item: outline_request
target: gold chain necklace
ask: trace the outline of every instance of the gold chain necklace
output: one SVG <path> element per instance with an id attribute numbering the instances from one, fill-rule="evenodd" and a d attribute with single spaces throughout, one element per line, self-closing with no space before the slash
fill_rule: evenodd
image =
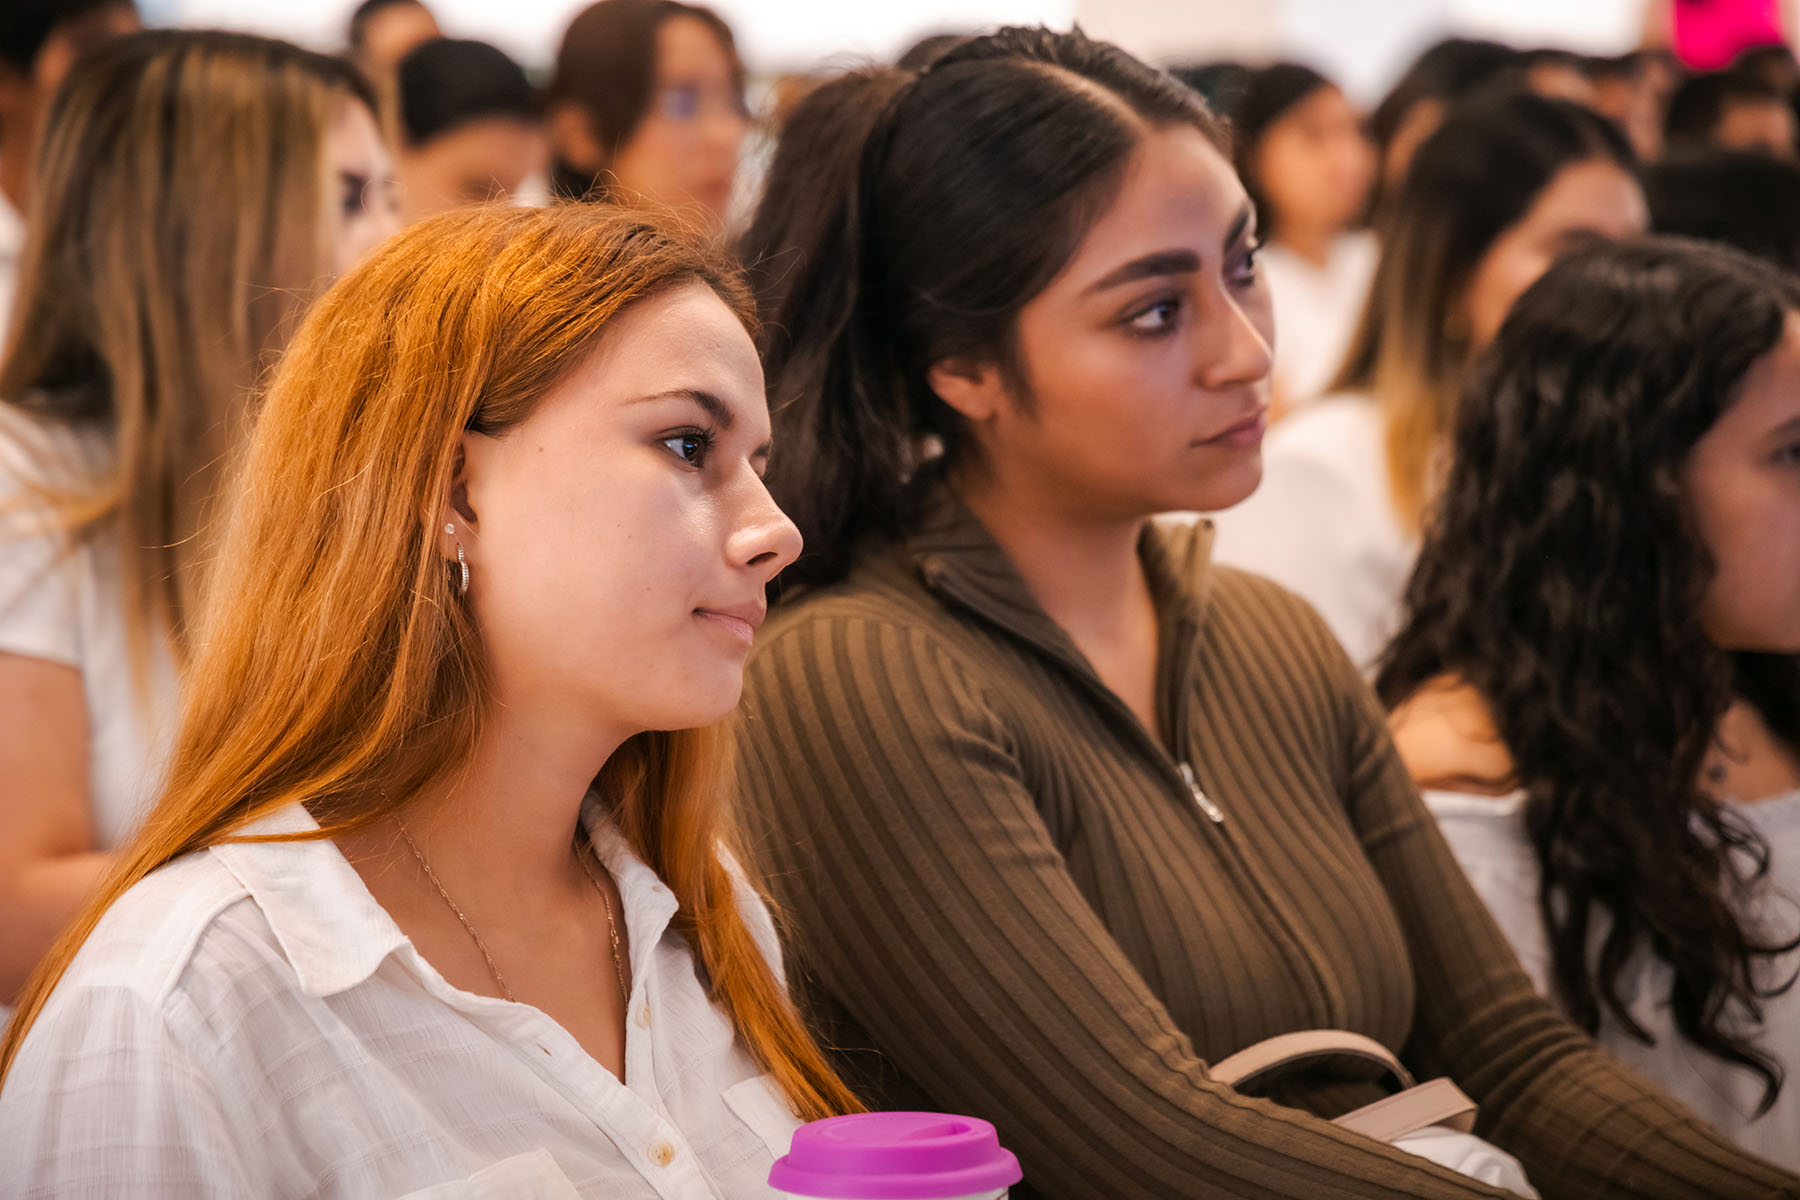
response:
<path id="1" fill-rule="evenodd" d="M 493 979 L 508 1002 L 516 1002 L 516 998 L 497 966 L 483 939 L 440 881 L 403 822 L 396 817 L 396 822 L 403 838 L 429 881 L 468 933 L 483 957 Z M 612 959 L 623 1005 L 629 1007 L 629 989 L 626 984 L 620 951 L 620 942 L 609 896 L 587 861 L 593 850 L 591 842 L 584 835 L 575 843 L 575 853 L 584 874 L 600 895 L 606 913 Z"/>

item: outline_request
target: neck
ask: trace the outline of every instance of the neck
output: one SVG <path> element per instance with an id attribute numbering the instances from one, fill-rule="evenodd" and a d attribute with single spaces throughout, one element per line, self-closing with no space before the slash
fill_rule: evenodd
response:
<path id="1" fill-rule="evenodd" d="M 407 810 L 404 823 L 436 869 L 455 879 L 481 878 L 493 893 L 526 905 L 562 888 L 587 886 L 570 849 L 578 828 L 580 807 L 595 776 L 627 734 L 588 727 L 545 705 L 513 705 L 495 701 L 469 762 L 454 776 L 440 781 Z"/>
<path id="2" fill-rule="evenodd" d="M 1095 515 L 1081 512 L 1051 488 L 1033 488 L 1024 480 L 1001 480 L 990 474 L 966 470 L 952 473 L 951 485 L 1005 553 L 1039 606 L 1080 644 L 1086 635 L 1108 636 L 1128 627 L 1129 619 L 1141 615 L 1150 591 L 1137 550 L 1146 517 Z"/>
<path id="3" fill-rule="evenodd" d="M 1337 236 L 1337 231 L 1330 227 L 1284 226 L 1276 241 L 1295 255 L 1319 267 L 1327 265 L 1333 245 Z"/>

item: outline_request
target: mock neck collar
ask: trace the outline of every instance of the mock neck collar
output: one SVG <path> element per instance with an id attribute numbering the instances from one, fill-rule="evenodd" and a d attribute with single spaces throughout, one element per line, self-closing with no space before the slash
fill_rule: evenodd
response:
<path id="1" fill-rule="evenodd" d="M 926 587 L 1092 676 L 1093 670 L 1066 632 L 1038 603 L 1006 552 L 938 470 L 927 470 L 916 480 L 915 519 L 903 542 Z M 1211 524 L 1146 521 L 1137 548 L 1157 612 L 1162 645 L 1158 658 L 1182 645 L 1200 622 L 1209 581 Z"/>

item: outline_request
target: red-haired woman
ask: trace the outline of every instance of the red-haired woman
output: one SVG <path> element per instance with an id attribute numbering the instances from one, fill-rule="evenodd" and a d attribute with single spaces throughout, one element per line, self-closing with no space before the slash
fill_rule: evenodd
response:
<path id="1" fill-rule="evenodd" d="M 763 487 L 770 428 L 745 287 L 727 265 L 609 205 L 470 210 L 417 225 L 329 292 L 296 337 L 267 396 L 199 629 L 170 782 L 144 833 L 29 987 L 0 1056 L 0 1193 L 382 1196 L 467 1184 L 475 1195 L 762 1196 L 773 1153 L 801 1119 L 855 1107 L 788 1005 L 768 912 L 721 842 L 726 733 L 769 580 L 798 554 L 799 535 Z"/>

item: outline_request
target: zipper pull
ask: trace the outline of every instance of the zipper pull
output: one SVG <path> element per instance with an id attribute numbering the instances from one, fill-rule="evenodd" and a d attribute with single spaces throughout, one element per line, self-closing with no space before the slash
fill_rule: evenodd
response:
<path id="1" fill-rule="evenodd" d="M 1180 774 L 1190 790 L 1197 805 L 1208 818 L 1216 825 L 1222 825 L 1225 820 L 1225 814 L 1203 791 L 1191 766 L 1183 761 L 1179 766 Z"/>

